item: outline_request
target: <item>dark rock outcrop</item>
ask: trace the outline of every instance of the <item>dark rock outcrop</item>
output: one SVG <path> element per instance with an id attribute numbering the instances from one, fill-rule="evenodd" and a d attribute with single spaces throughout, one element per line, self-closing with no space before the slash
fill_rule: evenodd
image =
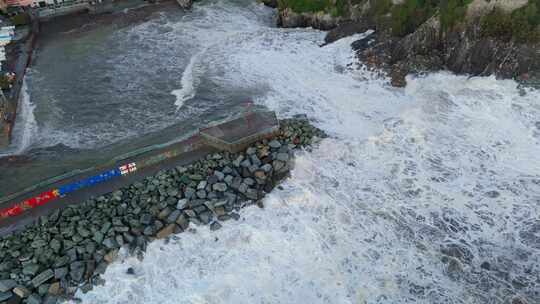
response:
<path id="1" fill-rule="evenodd" d="M 495 4 L 488 1 L 476 1 L 465 17 L 452 25 L 450 29 L 441 25 L 441 18 L 437 12 L 422 22 L 410 33 L 401 37 L 393 36 L 393 16 L 389 13 L 377 13 L 377 6 L 372 5 L 377 2 L 368 0 L 350 1 L 340 16 L 323 12 L 301 13 L 294 12 L 291 8 L 279 8 L 278 25 L 284 27 L 311 27 L 328 31 L 324 45 L 328 44 L 345 37 L 371 29 L 376 30 L 376 35 L 354 42 L 352 46 L 361 62 L 369 68 L 390 75 L 393 86 L 405 86 L 405 75 L 437 71 L 446 69 L 458 74 L 466 74 L 476 76 L 496 75 L 501 78 L 512 78 L 520 80 L 536 79 L 540 77 L 540 43 L 518 43 L 507 37 L 488 36 L 483 34 L 482 18 L 497 5 L 508 11 L 522 7 L 525 2 L 515 6 L 509 2 Z M 337 9 L 337 3 L 335 7 L 326 7 L 325 12 Z"/>
<path id="2" fill-rule="evenodd" d="M 358 33 L 362 33 L 374 28 L 373 24 L 367 20 L 362 20 L 358 21 L 346 21 L 339 24 L 334 28 L 329 31 L 325 37 L 325 44 L 333 43 L 338 40 Z"/>
<path id="3" fill-rule="evenodd" d="M 392 84 L 403 86 L 401 74 L 430 72 L 447 69 L 457 74 L 466 74 L 476 76 L 496 75 L 498 77 L 520 79 L 540 76 L 540 44 L 519 44 L 515 42 L 488 37 L 484 37 L 481 33 L 479 20 L 464 23 L 462 28 L 447 32 L 442 32 L 438 17 L 434 16 L 424 23 L 414 32 L 401 38 L 393 37 L 383 32 L 371 37 L 372 41 L 368 46 L 366 41 L 357 41 L 351 46 L 357 51 L 357 57 L 370 68 L 381 69 L 390 75 L 392 79 Z"/>

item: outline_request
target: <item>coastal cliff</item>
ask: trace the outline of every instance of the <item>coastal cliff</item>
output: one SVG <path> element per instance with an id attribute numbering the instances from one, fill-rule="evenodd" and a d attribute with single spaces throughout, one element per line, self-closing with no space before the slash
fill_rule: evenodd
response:
<path id="1" fill-rule="evenodd" d="M 406 86 L 405 76 L 410 73 L 420 73 L 445 69 L 456 73 L 477 76 L 495 75 L 499 77 L 526 80 L 540 75 L 540 1 L 534 0 L 400 0 L 278 0 L 277 5 L 279 13 L 278 24 L 283 27 L 311 27 L 329 31 L 325 43 L 331 43 L 340 38 L 371 29 L 376 31 L 366 40 L 358 41 L 352 44 L 359 59 L 370 68 L 385 71 L 391 76 L 393 86 Z"/>

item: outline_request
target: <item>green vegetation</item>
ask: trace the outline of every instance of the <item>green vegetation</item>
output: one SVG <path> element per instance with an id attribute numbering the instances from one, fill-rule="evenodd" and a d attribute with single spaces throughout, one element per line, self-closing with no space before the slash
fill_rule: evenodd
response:
<path id="1" fill-rule="evenodd" d="M 529 42 L 533 43 L 540 42 L 540 32 L 539 28 L 540 22 L 540 0 L 530 0 L 527 5 L 510 13 L 504 11 L 498 8 L 493 9 L 490 13 L 483 17 L 481 26 L 482 30 L 482 34 L 488 37 L 494 37 L 508 41 L 513 40 L 517 42 L 524 43 Z"/>
<path id="2" fill-rule="evenodd" d="M 392 33 L 396 36 L 404 36 L 412 32 L 434 14 L 436 10 L 437 1 L 433 0 L 407 0 L 402 4 L 393 6 L 391 10 L 392 20 Z"/>
<path id="3" fill-rule="evenodd" d="M 392 0 L 380 0 L 376 1 L 372 1 L 371 6 L 372 6 L 372 10 L 375 16 L 379 16 L 388 14 L 391 10 L 393 3 L 392 5 Z"/>
<path id="4" fill-rule="evenodd" d="M 421 24 L 438 12 L 440 18 L 442 31 L 450 31 L 453 27 L 464 19 L 468 5 L 473 0 L 407 0 L 402 4 L 391 7 L 392 19 L 392 31 L 395 36 L 403 36 L 413 32 Z M 383 9 L 382 13 L 386 7 L 386 4 L 381 4 Z"/>
<path id="5" fill-rule="evenodd" d="M 467 7 L 473 0 L 448 0 L 446 1 L 439 1 L 439 11 L 442 31 L 447 31 L 452 29 L 458 23 L 463 21 L 466 15 Z"/>
<path id="6" fill-rule="evenodd" d="M 347 0 L 336 0 L 334 4 L 332 0 L 278 0 L 278 8 L 281 10 L 288 8 L 298 13 L 317 12 L 323 12 L 331 14 L 333 16 L 342 16 L 347 13 L 348 5 Z"/>

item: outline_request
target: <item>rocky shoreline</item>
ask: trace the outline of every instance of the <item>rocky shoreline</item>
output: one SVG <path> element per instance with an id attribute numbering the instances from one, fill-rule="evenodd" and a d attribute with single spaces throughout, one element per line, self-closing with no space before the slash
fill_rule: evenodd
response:
<path id="1" fill-rule="evenodd" d="M 492 75 L 505 79 L 514 79 L 524 83 L 536 83 L 540 76 L 540 39 L 533 39 L 534 30 L 525 31 L 520 29 L 529 26 L 527 19 L 539 23 L 540 14 L 531 0 L 512 4 L 511 1 L 501 1 L 475 0 L 471 3 L 462 0 L 461 7 L 433 7 L 428 15 L 429 9 L 421 7 L 418 1 L 375 1 L 371 0 L 335 1 L 323 11 L 294 12 L 292 6 L 300 2 L 293 0 L 282 1 L 281 4 L 268 0 L 264 0 L 265 5 L 278 8 L 278 26 L 287 27 L 310 27 L 329 31 L 325 39 L 325 45 L 342 38 L 371 29 L 376 31 L 366 39 L 355 42 L 352 46 L 361 64 L 372 70 L 390 76 L 392 86 L 401 87 L 406 86 L 406 75 L 448 70 L 457 74 L 473 76 L 487 76 Z M 338 1 L 345 7 L 340 15 L 328 14 L 332 9 L 338 7 Z M 540 26 L 536 25 L 536 33 L 540 36 Z M 516 16 L 529 15 L 520 19 Z"/>
<path id="2" fill-rule="evenodd" d="M 114 262 L 120 248 L 125 247 L 133 254 L 142 257 L 148 243 L 156 239 L 165 239 L 171 235 L 188 230 L 190 225 L 208 225 L 212 231 L 222 228 L 220 222 L 240 219 L 239 209 L 255 204 L 263 208 L 262 198 L 288 176 L 293 165 L 294 150 L 307 148 L 326 136 L 322 131 L 312 126 L 304 116 L 280 121 L 280 132 L 274 139 L 258 142 L 240 153 L 234 154 L 223 152 L 212 154 L 192 164 L 165 171 L 112 193 L 60 210 L 38 220 L 23 230 L 0 238 L 0 303 L 53 303 L 73 297 L 77 290 L 87 292 L 95 286 L 104 284 L 104 280 L 100 278 L 110 263 Z"/>

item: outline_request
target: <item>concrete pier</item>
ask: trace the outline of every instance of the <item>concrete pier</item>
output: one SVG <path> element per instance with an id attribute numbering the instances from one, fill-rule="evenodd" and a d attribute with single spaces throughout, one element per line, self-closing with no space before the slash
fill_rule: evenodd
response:
<path id="1" fill-rule="evenodd" d="M 80 203 L 92 197 L 96 197 L 111 192 L 140 180 L 161 170 L 173 168 L 179 165 L 185 165 L 195 161 L 209 154 L 222 150 L 232 152 L 238 151 L 264 138 L 274 137 L 279 130 L 279 123 L 274 112 L 255 112 L 246 114 L 232 120 L 206 128 L 186 140 L 161 148 L 155 149 L 93 168 L 79 171 L 84 173 L 75 174 L 65 178 L 52 178 L 50 183 L 45 182 L 38 187 L 32 187 L 0 199 L 0 212 L 15 208 L 20 206 L 21 213 L 0 218 L 0 235 L 8 233 L 26 225 L 31 222 L 37 217 L 68 205 Z M 94 176 L 99 176 L 104 172 L 112 172 L 128 165 L 133 166 L 134 170 L 102 182 L 88 183 L 66 194 L 62 194 L 61 188 L 83 181 L 88 181 Z M 35 203 L 35 197 L 43 197 L 43 193 L 51 193 L 55 197 L 43 204 Z"/>

